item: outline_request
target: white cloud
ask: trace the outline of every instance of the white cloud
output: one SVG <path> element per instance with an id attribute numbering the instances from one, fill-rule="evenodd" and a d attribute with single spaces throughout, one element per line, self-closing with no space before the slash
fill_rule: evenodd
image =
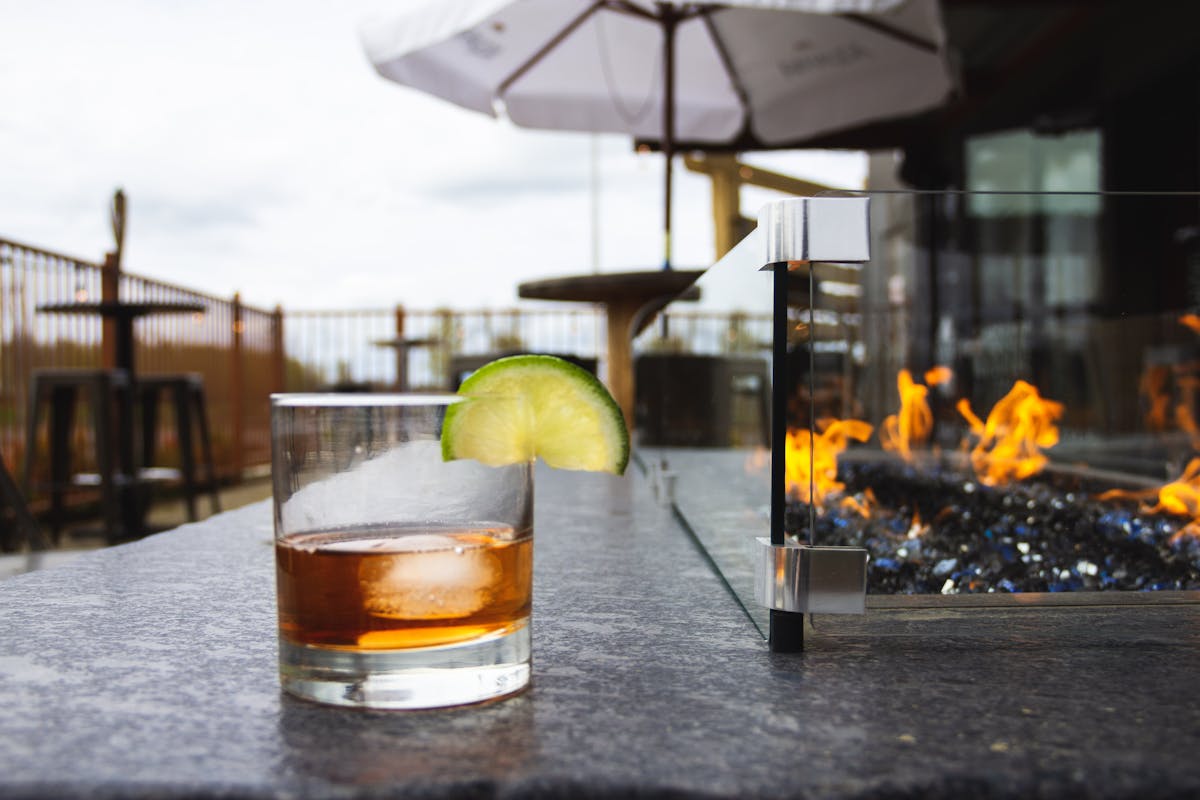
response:
<path id="1" fill-rule="evenodd" d="M 174 3 L 139 0 L 26 2 L 0 0 L 0 235 L 95 261 L 112 246 L 106 206 L 116 186 L 124 187 L 130 204 L 125 269 L 226 297 L 238 289 L 247 303 L 302 308 L 411 306 L 502 307 L 514 304 L 520 280 L 589 271 L 592 267 L 590 136 L 522 130 L 384 81 L 369 68 L 357 37 L 357 22 L 378 2 L 303 2 L 214 0 Z M 661 262 L 662 159 L 657 155 L 636 156 L 624 136 L 599 137 L 599 256 L 603 271 L 654 268 Z M 708 183 L 676 165 L 674 260 L 679 266 L 704 267 L 713 257 Z M 862 163 L 841 158 L 822 179 L 847 185 L 861 179 Z M 757 157 L 764 166 L 784 160 L 794 172 L 821 161 L 806 155 Z"/>

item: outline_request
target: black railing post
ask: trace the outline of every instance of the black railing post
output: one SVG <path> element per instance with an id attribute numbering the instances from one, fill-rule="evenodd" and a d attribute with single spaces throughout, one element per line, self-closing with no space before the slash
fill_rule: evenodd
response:
<path id="1" fill-rule="evenodd" d="M 770 536 L 772 545 L 781 546 L 785 544 L 786 482 L 786 466 L 788 331 L 787 303 L 788 285 L 788 263 L 774 264 L 773 281 L 772 382 L 771 439 L 771 521 Z M 804 635 L 804 614 L 771 609 L 769 613 L 769 647 L 774 652 L 797 652 L 803 649 Z"/>

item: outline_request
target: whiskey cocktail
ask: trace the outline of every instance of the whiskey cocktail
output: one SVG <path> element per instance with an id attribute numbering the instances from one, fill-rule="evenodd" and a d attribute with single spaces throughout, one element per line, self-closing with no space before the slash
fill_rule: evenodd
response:
<path id="1" fill-rule="evenodd" d="M 291 642 L 305 645 L 363 650 L 442 646 L 515 631 L 526 624 L 531 605 L 532 536 L 508 526 L 465 530 L 455 527 L 384 527 L 302 534 L 276 544 L 280 632 Z M 323 587 L 321 592 L 310 591 L 313 586 Z"/>
<path id="2" fill-rule="evenodd" d="M 479 702 L 515 693 L 530 683 L 532 565 L 532 466 L 535 455 L 553 468 L 623 473 L 629 460 L 629 438 L 620 408 L 594 375 L 561 359 L 539 354 L 503 358 L 481 367 L 463 382 L 458 395 L 398 395 L 376 394 L 282 395 L 272 396 L 272 454 L 281 684 L 289 693 L 325 703 L 378 708 L 426 708 Z"/>
<path id="3" fill-rule="evenodd" d="M 474 404 L 486 413 L 513 415 L 515 399 L 394 395 L 277 395 L 272 398 L 273 464 L 281 684 L 287 692 L 320 702 L 380 708 L 424 708 L 477 702 L 517 692 L 529 682 L 532 563 L 532 485 L 530 460 L 490 467 L 472 459 L 444 460 L 440 439 L 447 410 L 458 404 Z"/>

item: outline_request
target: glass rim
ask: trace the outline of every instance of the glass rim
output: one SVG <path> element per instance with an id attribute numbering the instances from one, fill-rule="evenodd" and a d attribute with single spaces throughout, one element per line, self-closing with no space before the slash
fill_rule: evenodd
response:
<path id="1" fill-rule="evenodd" d="M 324 407 L 328 408 L 347 407 L 395 407 L 448 406 L 464 401 L 493 399 L 502 400 L 522 400 L 523 396 L 519 394 L 500 394 L 496 393 L 476 394 L 397 392 L 345 392 L 300 392 L 296 393 L 271 393 L 270 398 L 271 408 L 308 407 Z"/>
<path id="2" fill-rule="evenodd" d="M 394 392 L 370 392 L 356 393 L 318 392 L 316 393 L 271 393 L 270 400 L 272 407 L 329 407 L 414 406 L 428 405 L 444 406 L 470 399 L 468 396 L 446 393 L 427 394 Z"/>

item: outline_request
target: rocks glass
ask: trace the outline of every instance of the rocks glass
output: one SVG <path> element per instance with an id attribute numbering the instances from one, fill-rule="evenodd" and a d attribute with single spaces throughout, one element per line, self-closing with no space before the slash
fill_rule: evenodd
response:
<path id="1" fill-rule="evenodd" d="M 470 460 L 443 461 L 439 436 L 447 410 L 456 403 L 490 403 L 498 414 L 521 413 L 519 398 L 388 394 L 272 395 L 272 465 L 281 683 L 286 692 L 323 703 L 374 708 L 417 709 L 480 702 L 517 692 L 529 683 L 532 567 L 532 463 L 489 466 Z"/>

